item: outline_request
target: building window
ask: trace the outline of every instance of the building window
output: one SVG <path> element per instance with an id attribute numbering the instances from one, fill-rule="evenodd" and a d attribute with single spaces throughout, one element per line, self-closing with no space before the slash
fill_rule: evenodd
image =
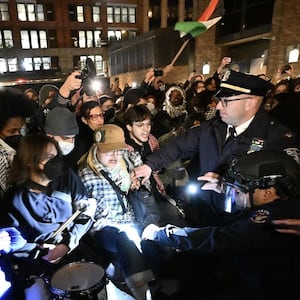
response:
<path id="1" fill-rule="evenodd" d="M 88 48 L 92 48 L 93 46 L 93 32 L 91 31 L 86 31 L 87 49 Z"/>
<path id="2" fill-rule="evenodd" d="M 53 62 L 50 57 L 44 57 L 42 58 L 43 68 L 45 70 L 49 70 L 50 68 L 51 70 L 52 64 L 54 68 Z"/>
<path id="3" fill-rule="evenodd" d="M 130 9 L 129 7 L 129 23 L 136 23 L 136 8 L 131 7 Z"/>
<path id="4" fill-rule="evenodd" d="M 50 70 L 51 68 L 51 57 L 28 57 L 23 59 L 23 67 L 25 71 L 33 71 L 46 70 Z"/>
<path id="5" fill-rule="evenodd" d="M 21 21 L 44 21 L 45 19 L 44 8 L 43 4 L 38 4 L 28 3 L 26 4 L 22 3 L 18 3 L 17 5 L 17 9 L 18 19 Z"/>
<path id="6" fill-rule="evenodd" d="M 44 9 L 43 5 L 41 4 L 37 4 L 36 9 L 37 20 L 39 21 L 43 21 L 45 20 Z"/>
<path id="7" fill-rule="evenodd" d="M 133 38 L 136 37 L 137 33 L 136 31 L 132 30 L 129 31 L 125 30 L 108 30 L 108 40 L 111 41 L 124 40 L 128 40 Z"/>
<path id="8" fill-rule="evenodd" d="M 126 23 L 136 23 L 136 8 L 134 7 L 123 6 L 121 7 L 118 6 L 114 7 L 109 6 L 108 8 L 107 6 L 107 23 L 121 23 L 119 22 Z"/>
<path id="9" fill-rule="evenodd" d="M 80 22 L 84 22 L 84 7 L 82 6 L 78 6 L 76 7 L 77 13 L 77 21 Z"/>
<path id="10" fill-rule="evenodd" d="M 93 22 L 100 22 L 101 20 L 101 15 L 100 6 L 93 6 L 92 10 L 93 12 Z"/>
<path id="11" fill-rule="evenodd" d="M 21 60 L 18 61 L 18 58 L 10 58 L 8 59 L 4 58 L 0 58 L 0 67 L 1 73 L 10 72 L 15 72 L 20 70 L 27 71 L 34 71 L 53 70 L 51 69 L 56 70 L 58 66 L 58 57 L 54 56 L 52 57 L 26 57 Z"/>
<path id="12" fill-rule="evenodd" d="M 101 47 L 102 43 L 101 42 L 101 31 L 97 30 L 98 31 L 94 31 L 94 35 L 95 47 Z"/>
<path id="13" fill-rule="evenodd" d="M 120 30 L 109 30 L 108 33 L 108 40 L 110 41 L 114 41 L 121 40 L 122 35 Z"/>
<path id="14" fill-rule="evenodd" d="M 7 60 L 8 64 L 8 71 L 10 72 L 14 72 L 18 71 L 17 58 L 10 58 Z"/>
<path id="15" fill-rule="evenodd" d="M 71 33 L 73 44 L 74 47 L 85 48 L 101 47 L 101 32 L 100 30 L 96 30 L 94 31 L 72 31 Z"/>
<path id="16" fill-rule="evenodd" d="M 9 16 L 8 5 L 7 3 L 0 3 L 0 20 L 3 21 L 7 21 L 9 20 Z"/>
<path id="17" fill-rule="evenodd" d="M 94 61 L 97 74 L 102 73 L 104 72 L 103 57 L 100 55 L 95 55 L 94 57 Z"/>
<path id="18" fill-rule="evenodd" d="M 7 72 L 8 68 L 7 63 L 5 58 L 0 58 L 0 73 L 4 73 Z"/>
<path id="19" fill-rule="evenodd" d="M 185 19 L 183 20 L 188 21 L 192 21 L 193 17 L 193 8 L 194 10 L 193 4 L 193 0 L 188 0 L 186 1 L 185 2 Z"/>
<path id="20" fill-rule="evenodd" d="M 33 71 L 33 62 L 32 58 L 24 58 L 23 63 L 23 67 L 25 71 Z"/>
<path id="21" fill-rule="evenodd" d="M 128 23 L 128 8 L 126 7 L 122 7 L 122 23 Z"/>
<path id="22" fill-rule="evenodd" d="M 45 4 L 45 8 L 44 12 L 45 10 L 46 20 L 49 21 L 53 21 L 55 20 L 54 9 L 54 5 L 51 3 L 47 3 Z"/>
<path id="23" fill-rule="evenodd" d="M 273 12 L 274 5 L 275 1 L 273 0 L 224 0 L 224 14 L 221 21 L 217 23 L 216 34 L 217 42 L 222 42 L 234 40 L 243 39 L 254 34 L 252 33 L 259 34 L 265 33 L 271 31 Z"/>
<path id="24" fill-rule="evenodd" d="M 48 46 L 47 34 L 46 31 L 42 30 L 36 31 L 38 30 L 21 30 L 21 43 L 22 49 L 32 49 L 47 48 Z"/>
<path id="25" fill-rule="evenodd" d="M 96 74 L 100 74 L 103 73 L 103 56 L 99 55 L 89 55 L 88 58 L 90 58 L 94 63 L 96 71 Z M 85 65 L 87 57 L 88 56 L 80 56 L 80 65 L 81 69 L 83 69 Z"/>
<path id="26" fill-rule="evenodd" d="M 69 5 L 69 19 L 70 21 L 79 22 L 84 22 L 84 6 L 82 5 Z"/>
<path id="27" fill-rule="evenodd" d="M 113 11 L 113 7 L 107 7 L 107 23 L 112 23 L 114 22 Z"/>
<path id="28" fill-rule="evenodd" d="M 299 56 L 300 50 L 299 52 L 300 46 L 300 45 L 294 45 L 292 46 L 288 46 L 287 48 L 287 52 L 286 54 L 288 63 L 297 63 L 299 60 Z"/>
<path id="29" fill-rule="evenodd" d="M 13 46 L 13 42 L 12 31 L 10 30 L 1 30 L 0 33 L 0 48 L 12 48 Z"/>
<path id="30" fill-rule="evenodd" d="M 116 23 L 120 23 L 121 21 L 121 8 L 119 7 L 115 7 L 114 10 L 114 22 Z"/>

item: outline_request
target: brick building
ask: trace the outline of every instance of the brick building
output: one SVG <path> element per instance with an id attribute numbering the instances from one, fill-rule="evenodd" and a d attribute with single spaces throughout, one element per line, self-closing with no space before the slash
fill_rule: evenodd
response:
<path id="1" fill-rule="evenodd" d="M 0 80 L 10 76 L 14 79 L 21 74 L 24 78 L 63 77 L 75 68 L 82 68 L 87 57 L 93 58 L 99 76 L 110 77 L 111 82 L 118 77 L 121 87 L 126 83 L 139 82 L 149 67 L 161 68 L 170 63 L 182 43 L 177 32 L 173 30 L 175 22 L 196 20 L 208 4 L 210 0 L 124 0 L 96 1 L 62 0 L 58 1 L 42 0 L 37 1 L 13 0 L 0 0 L 0 7 Z M 298 55 L 300 47 L 300 24 L 297 20 L 300 16 L 300 2 L 296 0 L 224 0 L 225 16 L 218 24 L 202 35 L 191 40 L 174 65 L 174 71 L 165 78 L 166 81 L 183 82 L 192 70 L 202 73 L 204 65 L 209 68 L 206 78 L 212 75 L 222 57 L 226 55 L 231 56 L 234 63 L 238 64 L 242 72 L 265 73 L 270 76 L 274 75 L 279 67 L 289 62 L 290 53 Z M 297 74 L 300 74 L 299 57 L 293 57 L 292 62 Z"/>

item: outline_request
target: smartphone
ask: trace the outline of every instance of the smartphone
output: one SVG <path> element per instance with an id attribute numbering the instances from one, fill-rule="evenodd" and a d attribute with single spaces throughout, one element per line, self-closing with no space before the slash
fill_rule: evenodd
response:
<path id="1" fill-rule="evenodd" d="M 281 70 L 283 71 L 281 72 L 282 74 L 287 73 L 285 72 L 291 69 L 291 67 L 288 63 L 287 65 L 284 65 Z"/>
<path id="2" fill-rule="evenodd" d="M 157 69 L 154 70 L 154 75 L 155 77 L 162 76 L 163 76 L 163 70 Z"/>

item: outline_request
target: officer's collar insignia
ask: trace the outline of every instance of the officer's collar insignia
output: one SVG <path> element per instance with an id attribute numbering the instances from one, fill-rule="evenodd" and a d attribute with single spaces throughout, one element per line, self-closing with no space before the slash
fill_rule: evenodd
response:
<path id="1" fill-rule="evenodd" d="M 102 144 L 105 140 L 105 131 L 100 129 L 99 129 L 95 131 L 94 134 L 94 141 L 97 143 L 101 143 L 102 141 Z"/>
<path id="2" fill-rule="evenodd" d="M 258 209 L 260 210 L 257 210 L 251 215 L 250 220 L 254 223 L 258 224 L 262 224 L 267 222 L 270 216 L 270 212 L 268 210 L 262 209 Z"/>

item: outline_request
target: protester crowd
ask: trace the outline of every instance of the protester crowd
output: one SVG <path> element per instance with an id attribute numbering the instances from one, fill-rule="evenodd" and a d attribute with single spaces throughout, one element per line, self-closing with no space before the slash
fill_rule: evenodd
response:
<path id="1" fill-rule="evenodd" d="M 280 299 L 295 292 L 299 276 L 300 170 L 300 126 L 297 118 L 300 112 L 300 78 L 295 77 L 292 65 L 281 67 L 272 81 L 263 74 L 257 75 L 246 74 L 230 68 L 230 58 L 224 57 L 213 76 L 205 79 L 203 75 L 193 72 L 180 83 L 166 83 L 163 76 L 173 71 L 171 65 L 164 67 L 162 76 L 155 76 L 154 69 L 149 69 L 137 88 L 125 87 L 123 92 L 117 83 L 107 90 L 93 90 L 77 70 L 71 73 L 59 89 L 45 86 L 42 93 L 31 89 L 23 93 L 13 88 L 5 88 L 0 91 L 0 258 L 1 286 L 5 287 L 1 299 L 67 299 L 81 295 L 95 297 L 104 290 L 107 279 L 138 300 L 158 299 Z M 52 279 L 66 267 L 73 271 L 74 262 L 78 267 L 90 269 L 93 264 L 103 271 L 93 283 L 72 282 L 69 286 L 62 284 L 70 278 L 63 277 L 59 286 Z M 185 188 L 192 182 L 196 183 L 194 195 Z"/>

